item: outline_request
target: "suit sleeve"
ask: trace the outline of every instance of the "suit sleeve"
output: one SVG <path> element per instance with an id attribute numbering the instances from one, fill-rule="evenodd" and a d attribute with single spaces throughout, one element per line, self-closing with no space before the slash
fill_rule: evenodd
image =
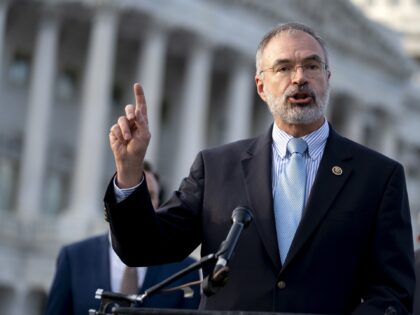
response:
<path id="1" fill-rule="evenodd" d="M 172 197 L 155 212 L 151 203 L 146 181 L 141 184 L 133 193 L 124 200 L 118 203 L 116 202 L 111 181 L 104 198 L 105 203 L 106 215 L 109 219 L 112 236 L 112 245 L 116 252 L 124 263 L 130 266 L 146 266 L 169 263 L 182 260 L 192 252 L 201 242 L 201 217 L 204 171 L 203 160 L 200 153 L 191 167 L 189 176 L 183 180 L 178 190 L 173 193 Z M 141 242 L 141 250 L 136 249 Z"/>
<path id="2" fill-rule="evenodd" d="M 66 249 L 64 247 L 60 252 L 57 260 L 57 264 L 56 271 L 49 294 L 47 301 L 46 308 L 44 315 L 73 315 L 73 310 L 72 295 L 70 279 L 71 279 L 71 272 L 68 258 Z"/>
<path id="3" fill-rule="evenodd" d="M 403 167 L 398 164 L 391 175 L 383 195 L 377 217 L 372 239 L 371 251 L 368 255 L 365 290 L 362 304 L 354 311 L 352 315 L 399 314 L 412 314 L 413 295 L 415 283 L 413 243 L 410 214 Z"/>

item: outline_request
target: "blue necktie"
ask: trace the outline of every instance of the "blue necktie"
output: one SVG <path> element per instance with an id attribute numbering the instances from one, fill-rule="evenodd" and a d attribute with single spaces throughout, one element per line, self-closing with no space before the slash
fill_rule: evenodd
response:
<path id="1" fill-rule="evenodd" d="M 305 140 L 298 138 L 291 138 L 287 145 L 287 150 L 290 154 L 289 161 L 285 164 L 284 172 L 280 175 L 274 195 L 274 206 L 277 236 L 280 254 L 281 262 L 284 263 L 291 244 L 302 215 L 302 211 L 305 203 L 306 183 L 307 172 L 304 154 L 307 149 L 307 144 Z"/>

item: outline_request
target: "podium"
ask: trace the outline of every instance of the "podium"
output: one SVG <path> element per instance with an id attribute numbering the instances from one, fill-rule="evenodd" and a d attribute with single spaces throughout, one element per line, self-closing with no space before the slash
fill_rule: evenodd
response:
<path id="1" fill-rule="evenodd" d="M 303 313 L 296 313 L 252 311 L 241 311 L 219 310 L 206 310 L 184 309 L 169 309 L 149 308 L 135 307 L 134 305 L 138 299 L 138 295 L 127 295 L 119 293 L 109 292 L 105 292 L 101 289 L 98 289 L 95 297 L 102 300 L 98 310 L 89 309 L 89 315 L 131 315 L 135 314 L 140 315 L 212 315 L 321 315 L 323 314 Z"/>
<path id="2" fill-rule="evenodd" d="M 144 315 L 321 315 L 323 314 L 293 313 L 276 313 L 272 312 L 234 311 L 200 310 L 172 309 L 141 308 L 115 307 L 112 311 L 112 315 L 131 315 L 135 314 L 139 315 L 143 314 Z"/>

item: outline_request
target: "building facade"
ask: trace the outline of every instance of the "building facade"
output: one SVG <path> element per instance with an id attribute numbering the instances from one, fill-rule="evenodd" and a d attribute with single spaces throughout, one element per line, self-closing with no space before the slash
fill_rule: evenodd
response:
<path id="1" fill-rule="evenodd" d="M 352 2 L 360 8 L 367 16 L 373 20 L 386 25 L 400 35 L 404 49 L 420 63 L 420 0 L 352 0 Z"/>
<path id="2" fill-rule="evenodd" d="M 0 189 L 0 313 L 14 315 L 41 313 L 54 272 L 58 249 L 64 244 L 107 230 L 103 217 L 102 199 L 105 188 L 114 171 L 113 159 L 108 144 L 108 128 L 123 112 L 124 105 L 133 102 L 132 82 L 142 82 L 149 106 L 148 111 L 152 138 L 147 157 L 159 172 L 167 193 L 176 188 L 199 150 L 265 132 L 272 122 L 269 112 L 256 94 L 254 82 L 256 46 L 263 35 L 276 24 L 288 21 L 299 21 L 315 28 L 325 39 L 329 45 L 332 76 L 331 102 L 326 115 L 338 132 L 400 161 L 405 167 L 415 227 L 420 207 L 420 173 L 417 167 L 420 161 L 420 139 L 414 135 L 419 134 L 420 102 L 418 87 L 412 78 L 416 65 L 395 42 L 393 35 L 366 19 L 349 1 L 303 0 L 67 0 L 0 0 Z"/>
<path id="3" fill-rule="evenodd" d="M 351 0 L 368 18 L 384 26 L 388 29 L 388 33 L 392 31 L 395 40 L 400 42 L 405 52 L 417 62 L 417 66 L 412 77 L 412 86 L 411 90 L 412 95 L 419 94 L 420 90 L 420 3 L 419 0 Z M 409 110 L 407 113 L 407 120 L 411 125 L 403 127 L 409 138 L 414 136 L 420 127 L 420 123 L 414 120 L 415 115 L 418 115 L 419 103 L 416 97 L 407 97 L 407 103 Z M 414 173 L 419 172 L 414 169 L 416 161 L 420 152 L 417 146 L 413 145 L 405 154 L 409 155 L 405 157 L 410 167 Z M 413 212 L 413 220 L 415 221 L 416 227 L 420 226 L 420 214 L 417 207 Z M 420 234 L 417 233 L 416 247 L 420 246 Z M 412 194 L 415 194 L 413 189 Z M 412 134 L 411 137 L 408 133 Z"/>

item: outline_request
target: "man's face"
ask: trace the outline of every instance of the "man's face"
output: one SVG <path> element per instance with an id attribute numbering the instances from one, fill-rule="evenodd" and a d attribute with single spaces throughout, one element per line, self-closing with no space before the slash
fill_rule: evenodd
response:
<path id="1" fill-rule="evenodd" d="M 256 75 L 257 90 L 260 96 L 267 104 L 274 117 L 279 128 L 285 125 L 320 125 L 324 119 L 324 113 L 329 97 L 329 71 L 325 69 L 325 56 L 321 46 L 313 37 L 303 31 L 284 31 L 272 39 L 265 48 L 261 57 L 261 69 L 263 73 Z M 316 66 L 322 67 L 316 71 Z"/>

